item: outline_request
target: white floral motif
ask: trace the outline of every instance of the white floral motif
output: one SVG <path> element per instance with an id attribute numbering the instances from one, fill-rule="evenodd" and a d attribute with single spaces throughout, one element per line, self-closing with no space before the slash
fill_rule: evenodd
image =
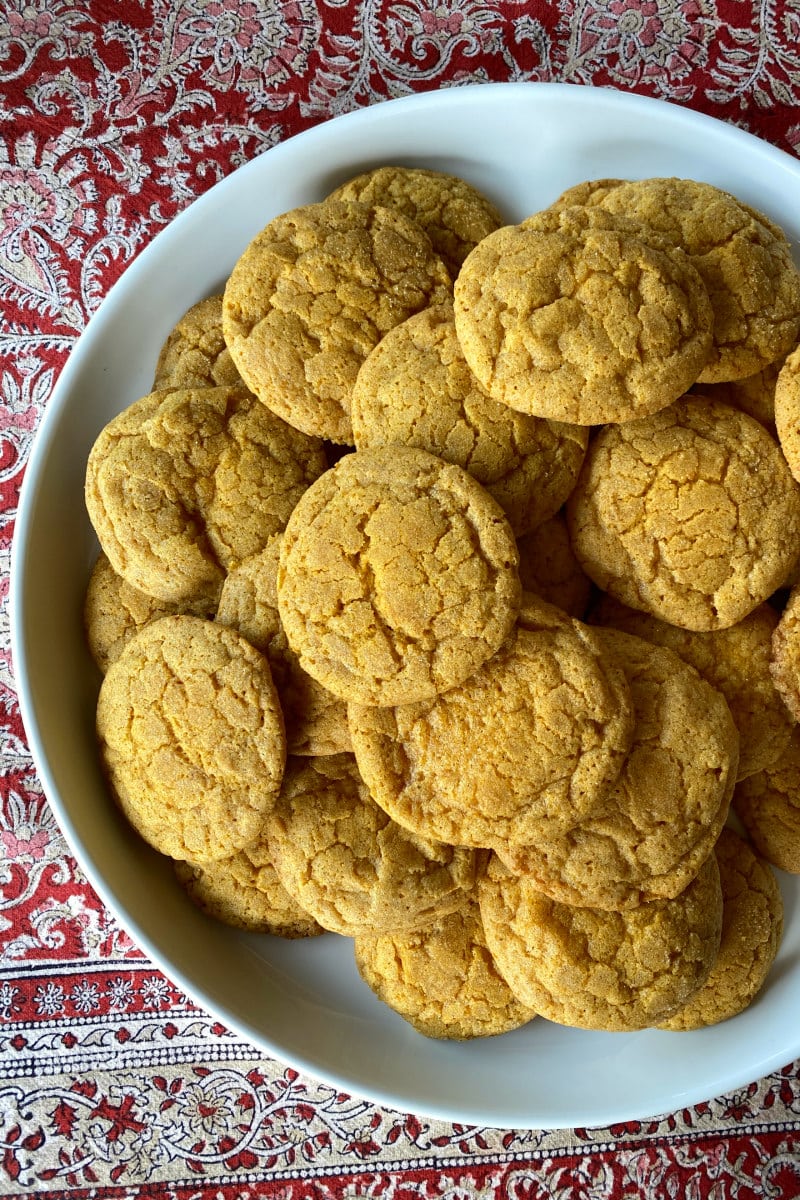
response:
<path id="1" fill-rule="evenodd" d="M 0 79 L 8 80 L 22 76 L 29 69 L 36 54 L 45 45 L 49 46 L 51 58 L 63 59 L 69 51 L 78 52 L 90 48 L 92 38 L 87 27 L 87 14 L 68 0 L 5 0 L 0 16 L 0 64 L 9 63 L 9 70 L 0 73 Z M 15 63 L 15 52 L 20 61 Z"/>
<path id="2" fill-rule="evenodd" d="M 21 989 L 4 981 L 0 988 L 0 1018 L 7 1020 L 21 1011 L 21 1002 L 16 999 L 21 995 Z"/>
<path id="3" fill-rule="evenodd" d="M 34 998 L 34 1005 L 39 1013 L 46 1016 L 54 1016 L 63 1010 L 65 998 L 64 989 L 60 986 L 51 981 L 37 988 Z"/>
<path id="4" fill-rule="evenodd" d="M 96 983 L 92 983 L 87 979 L 82 979 L 72 987 L 69 998 L 77 1011 L 83 1014 L 87 1014 L 100 1008 L 100 992 Z"/>

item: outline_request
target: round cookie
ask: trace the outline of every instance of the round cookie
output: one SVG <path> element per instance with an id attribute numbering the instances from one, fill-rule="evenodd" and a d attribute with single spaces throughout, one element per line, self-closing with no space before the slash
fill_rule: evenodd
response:
<path id="1" fill-rule="evenodd" d="M 601 644 L 623 668 L 633 699 L 635 723 L 633 742 L 619 777 L 604 803 L 569 831 L 544 832 L 536 843 L 525 847 L 497 846 L 497 853 L 506 866 L 550 898 L 566 904 L 620 911 L 633 908 L 649 900 L 674 898 L 688 886 L 712 852 L 727 817 L 736 775 L 738 736 L 725 699 L 672 651 L 616 630 L 597 630 Z"/>
<path id="2" fill-rule="evenodd" d="M 356 936 L 354 943 L 356 965 L 363 979 L 376 995 L 421 1033 L 432 1038 L 463 1040 L 505 1033 L 524 1025 L 537 1014 L 518 1001 L 498 971 L 488 949 L 477 903 L 468 898 L 457 910 L 428 927 L 397 934 Z"/>
<path id="3" fill-rule="evenodd" d="M 722 917 L 722 899 L 719 870 L 713 853 L 687 889 L 674 899 L 653 901 L 621 913 L 560 904 L 540 894 L 529 880 L 513 875 L 494 856 L 479 884 L 478 895 L 487 941 L 497 967 L 519 1000 L 543 1016 L 559 1024 L 594 1030 L 629 1031 L 649 1027 L 666 1019 L 683 1007 L 708 977 L 719 948 Z"/>
<path id="4" fill-rule="evenodd" d="M 740 737 L 738 779 L 743 779 L 771 765 L 784 751 L 791 735 L 793 722 L 772 679 L 771 664 L 773 635 L 778 622 L 778 615 L 770 604 L 761 604 L 742 620 L 726 629 L 707 631 L 686 630 L 630 608 L 603 594 L 591 611 L 590 623 L 621 630 L 670 649 L 697 670 L 702 677 L 725 697 Z"/>
<path id="5" fill-rule="evenodd" d="M 775 384 L 774 399 L 776 428 L 780 444 L 794 478 L 800 481 L 800 345 L 782 363 Z"/>
<path id="6" fill-rule="evenodd" d="M 792 587 L 785 605 L 775 626 L 772 637 L 770 669 L 773 682 L 787 710 L 794 722 L 800 721 L 800 583 L 796 583 Z"/>
<path id="7" fill-rule="evenodd" d="M 337 696 L 360 703 L 386 705 L 412 703 L 459 684 L 496 651 L 513 627 L 520 601 L 516 543 L 501 508 L 467 472 L 422 450 L 393 446 L 348 454 L 308 489 L 295 508 L 284 532 L 278 579 L 279 612 L 288 641 L 305 670 Z"/>
<path id="8" fill-rule="evenodd" d="M 474 852 L 418 837 L 401 828 L 372 800 L 359 774 L 353 755 L 347 754 L 329 757 L 288 761 L 281 794 L 269 818 L 267 829 L 274 865 L 287 892 L 326 929 L 346 936 L 411 929 L 428 924 L 456 909 L 475 884 L 477 861 Z"/>
<path id="9" fill-rule="evenodd" d="M 756 856 L 744 840 L 732 829 L 726 828 L 722 832 L 714 853 L 719 867 L 723 902 L 722 927 L 719 952 L 706 982 L 672 1018 L 660 1024 L 661 1028 L 680 1031 L 705 1027 L 727 1020 L 747 1008 L 761 989 L 778 950 L 783 930 L 783 907 L 781 893 L 775 876 L 768 864 Z"/>
<path id="10" fill-rule="evenodd" d="M 234 266 L 223 293 L 223 333 L 233 361 L 248 387 L 273 411 L 297 428 L 337 443 L 351 443 L 350 399 L 357 372 L 365 357 L 389 329 L 430 304 L 448 300 L 452 285 L 446 268 L 421 227 L 398 211 L 362 204 L 331 200 L 304 206 L 278 216 L 254 238 Z"/>
<path id="11" fill-rule="evenodd" d="M 487 235 L 505 223 L 498 209 L 478 190 L 461 178 L 429 169 L 389 165 L 364 172 L 340 185 L 331 195 L 331 199 L 360 202 L 396 210 L 413 219 L 425 230 L 435 250 L 447 267 L 452 279 L 456 278 L 463 262 L 470 250 Z"/>
<path id="12" fill-rule="evenodd" d="M 800 728 L 796 726 L 789 743 L 781 758 L 769 768 L 739 783 L 734 791 L 733 806 L 757 852 L 771 864 L 793 874 L 800 874 Z"/>
<path id="13" fill-rule="evenodd" d="M 323 934 L 323 928 L 302 909 L 283 887 L 272 863 L 267 842 L 263 835 L 256 842 L 229 858 L 214 863 L 197 864 L 175 861 L 176 876 L 193 903 L 209 916 L 235 928 L 287 938 L 302 938 Z"/>
<path id="14" fill-rule="evenodd" d="M 523 590 L 535 594 L 576 618 L 583 618 L 589 604 L 592 588 L 591 582 L 582 569 L 572 549 L 563 512 L 559 512 L 530 532 L 518 538 L 519 572 Z"/>
<path id="15" fill-rule="evenodd" d="M 493 398 L 521 412 L 580 425 L 627 421 L 656 412 L 680 397 L 696 380 L 709 354 L 712 315 L 705 287 L 685 255 L 677 248 L 649 245 L 634 229 L 598 209 L 577 207 L 540 211 L 518 226 L 507 226 L 488 236 L 468 257 L 455 284 L 455 322 L 463 353 L 481 385 Z"/>
<path id="16" fill-rule="evenodd" d="M 245 560 L 228 574 L 222 588 L 216 619 L 224 625 L 237 630 L 268 659 L 285 718 L 288 752 L 292 755 L 330 755 L 351 750 L 346 705 L 305 672 L 288 644 L 278 613 L 277 576 L 282 535 L 276 533 L 261 552 Z"/>
<path id="17" fill-rule="evenodd" d="M 225 343 L 222 330 L 222 294 L 201 300 L 191 307 L 175 325 L 161 348 L 156 365 L 152 391 L 172 388 L 231 386 L 244 387 Z"/>
<path id="18" fill-rule="evenodd" d="M 351 735 L 359 769 L 373 797 L 397 822 L 421 834 L 455 844 L 487 847 L 502 840 L 527 846 L 556 822 L 569 829 L 599 805 L 616 780 L 634 735 L 631 694 L 620 667 L 603 649 L 593 631 L 532 596 L 527 596 L 515 632 L 498 652 L 466 682 L 429 701 L 391 708 L 348 707 Z"/>
<path id="19" fill-rule="evenodd" d="M 780 228 L 762 214 L 711 184 L 679 178 L 653 178 L 624 182 L 615 187 L 600 188 L 586 202 L 642 223 L 671 239 L 687 253 L 709 292 L 713 313 L 713 344 L 711 354 L 698 376 L 700 382 L 721 382 L 751 375 L 787 353 L 797 342 L 800 331 L 800 274 L 793 262 L 790 244 Z"/>
<path id="20" fill-rule="evenodd" d="M 687 629 L 706 630 L 725 628 L 745 618 L 781 584 L 796 561 L 800 547 L 800 489 L 791 476 L 778 446 L 760 424 L 740 411 L 703 397 L 691 396 L 650 417 L 623 425 L 607 426 L 591 441 L 584 467 L 566 508 L 572 546 L 584 570 L 600 588 L 630 606 Z"/>
<path id="21" fill-rule="evenodd" d="M 478 384 L 462 354 L 455 329 L 452 306 L 429 307 L 388 332 L 360 367 L 353 392 L 351 413 L 357 450 L 393 444 L 419 447 L 464 468 L 482 484 L 503 509 L 515 534 L 521 535 L 556 513 L 572 490 L 585 455 L 589 432 L 584 428 L 544 420 L 516 412 L 490 398 Z"/>
<path id="22" fill-rule="evenodd" d="M 238 634 L 214 622 L 186 615 L 164 617 L 145 626 L 128 644 L 104 676 L 98 699 L 96 725 L 102 761 L 114 796 L 131 825 L 155 850 L 180 860 L 204 863 L 230 857 L 256 839 L 278 796 L 286 755 L 283 719 L 266 659 Z"/>
<path id="23" fill-rule="evenodd" d="M 116 572 L 131 585 L 162 601 L 175 604 L 209 604 L 215 608 L 225 572 L 261 548 L 272 534 L 282 529 L 301 494 L 327 467 L 322 443 L 288 426 L 243 389 L 221 387 L 159 391 L 142 398 L 106 425 L 93 445 L 87 466 L 85 495 L 88 513 L 103 549 Z"/>

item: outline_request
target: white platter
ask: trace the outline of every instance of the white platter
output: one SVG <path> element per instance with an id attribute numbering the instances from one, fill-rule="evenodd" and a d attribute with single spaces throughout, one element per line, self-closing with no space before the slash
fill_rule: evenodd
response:
<path id="1" fill-rule="evenodd" d="M 82 503 L 85 460 L 98 431 L 113 415 L 149 390 L 158 350 L 172 325 L 191 303 L 221 288 L 235 260 L 253 235 L 275 214 L 323 197 L 343 179 L 374 164 L 422 165 L 461 175 L 488 193 L 513 222 L 550 203 L 566 186 L 587 178 L 682 175 L 725 187 L 781 224 L 795 243 L 800 235 L 800 163 L 742 131 L 676 106 L 614 91 L 555 84 L 493 84 L 454 88 L 392 101 L 332 120 L 270 150 L 211 189 L 153 240 L 112 289 L 75 348 L 49 402 L 26 472 L 12 557 L 12 646 L 22 715 L 42 784 L 59 823 L 98 894 L 146 953 L 194 1000 L 265 1052 L 347 1092 L 419 1114 L 484 1125 L 520 1128 L 592 1126 L 651 1116 L 720 1094 L 776 1070 L 800 1055 L 800 881 L 781 875 L 786 911 L 785 939 L 764 994 L 745 1014 L 714 1028 L 691 1033 L 600 1034 L 558 1027 L 541 1019 L 510 1035 L 466 1044 L 429 1042 L 377 1001 L 356 975 L 350 941 L 331 935 L 301 943 L 238 934 L 203 917 L 183 896 L 168 865 L 127 830 L 105 792 L 96 759 L 93 725 L 97 679 L 82 642 L 81 609 L 89 569 L 98 549 Z"/>

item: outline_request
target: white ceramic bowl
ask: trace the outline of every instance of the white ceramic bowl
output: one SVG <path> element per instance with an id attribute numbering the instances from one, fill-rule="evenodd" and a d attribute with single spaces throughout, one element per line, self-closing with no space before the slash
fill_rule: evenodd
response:
<path id="1" fill-rule="evenodd" d="M 41 780 L 57 820 L 94 887 L 128 932 L 186 993 L 264 1051 L 342 1089 L 405 1110 L 483 1125 L 535 1128 L 594 1125 L 654 1115 L 722 1093 L 784 1065 L 800 1054 L 800 927 L 797 880 L 782 876 L 786 913 L 786 936 L 764 994 L 745 1013 L 717 1027 L 692 1033 L 601 1034 L 562 1028 L 539 1019 L 513 1034 L 462 1045 L 427 1041 L 376 1000 L 356 975 L 350 941 L 330 935 L 300 943 L 238 934 L 195 911 L 174 880 L 171 866 L 131 834 L 106 793 L 99 770 L 93 731 L 97 678 L 83 643 L 81 612 L 87 577 L 98 549 L 82 503 L 87 452 L 104 423 L 149 389 L 158 350 L 173 324 L 192 302 L 221 289 L 232 265 L 251 237 L 273 216 L 299 204 L 322 199 L 337 183 L 367 167 L 389 162 L 425 166 L 462 175 L 489 194 L 513 222 L 548 204 L 567 186 L 587 178 L 682 175 L 721 185 L 767 213 L 796 240 L 800 231 L 800 163 L 734 127 L 665 103 L 606 90 L 554 84 L 494 84 L 449 89 L 388 102 L 331 121 L 271 149 L 211 189 L 153 240 L 115 286 L 91 321 L 58 381 L 34 444 L 21 497 L 12 562 L 12 640 L 22 715 Z"/>

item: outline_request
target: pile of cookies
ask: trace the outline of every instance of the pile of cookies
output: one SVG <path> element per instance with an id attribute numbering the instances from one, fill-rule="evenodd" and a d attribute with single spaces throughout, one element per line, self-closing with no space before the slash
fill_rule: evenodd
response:
<path id="1" fill-rule="evenodd" d="M 111 794 L 135 830 L 174 864 L 187 895 L 208 914 L 238 928 L 295 938 L 330 932 L 352 939 L 359 974 L 380 998 L 426 1036 L 462 1039 L 501 1033 L 539 1017 L 590 1029 L 697 1028 L 739 1013 L 760 991 L 782 936 L 782 900 L 773 866 L 800 872 L 800 551 L 800 282 L 785 234 L 766 217 L 711 185 L 680 179 L 587 181 L 516 225 L 466 181 L 427 170 L 384 166 L 345 183 L 325 200 L 278 216 L 244 249 L 222 293 L 193 305 L 170 333 L 155 365 L 153 389 L 105 426 L 88 457 L 85 501 L 102 549 L 86 591 L 88 645 L 102 674 L 96 728 Z"/>

